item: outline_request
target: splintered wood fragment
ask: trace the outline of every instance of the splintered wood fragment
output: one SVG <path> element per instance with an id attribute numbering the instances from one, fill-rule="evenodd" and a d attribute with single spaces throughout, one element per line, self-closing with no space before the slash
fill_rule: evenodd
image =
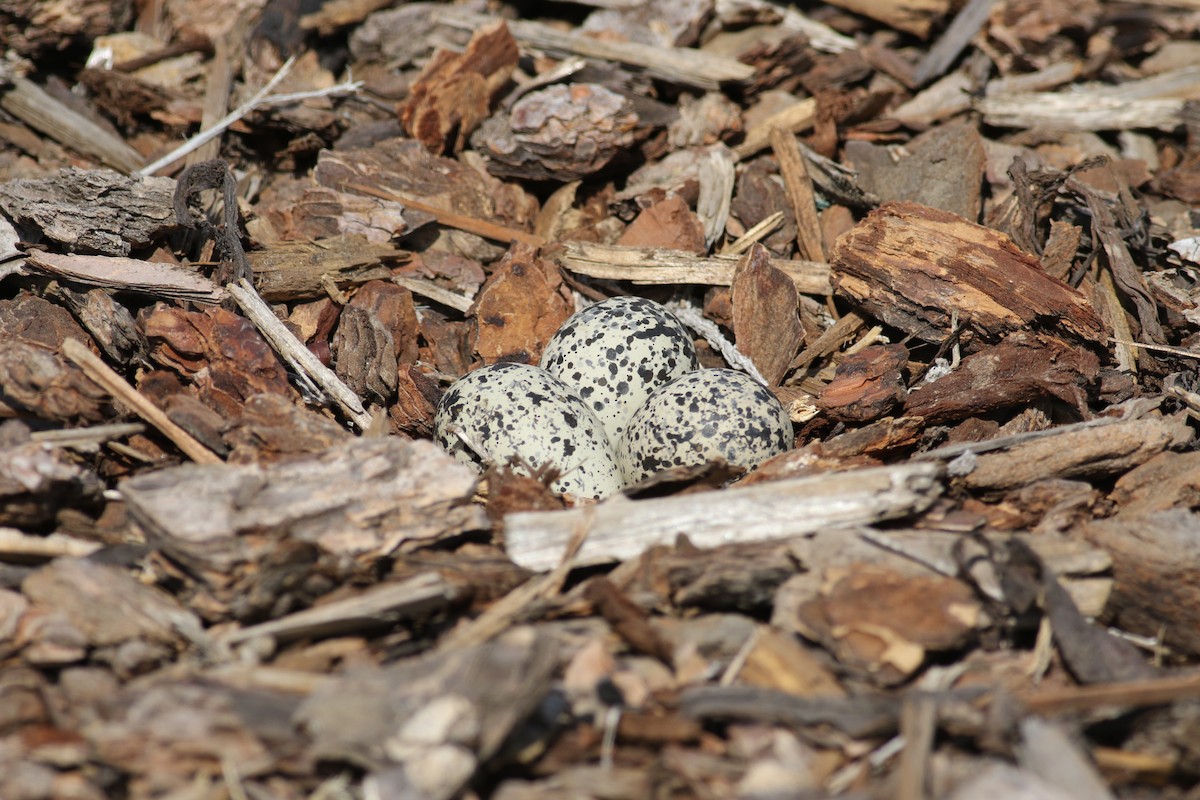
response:
<path id="1" fill-rule="evenodd" d="M 513 36 L 523 45 L 557 56 L 577 56 L 602 61 L 610 61 L 642 69 L 649 75 L 674 83 L 710 90 L 720 89 L 721 84 L 747 80 L 754 75 L 754 68 L 734 59 L 693 49 L 656 46 L 632 42 L 602 40 L 579 33 L 565 32 L 542 23 L 524 20 L 509 20 L 507 24 Z M 440 6 L 431 12 L 437 21 L 448 26 L 475 31 L 495 20 L 490 15 L 473 13 L 456 7 Z"/>
<path id="2" fill-rule="evenodd" d="M 223 463 L 219 457 L 168 418 L 166 414 L 131 386 L 83 344 L 75 339 L 66 339 L 62 346 L 62 354 L 80 367 L 88 376 L 116 399 L 130 408 L 148 423 L 157 429 L 178 447 L 186 455 L 198 464 L 218 464 Z"/>
<path id="3" fill-rule="evenodd" d="M 405 256 L 404 252 L 385 244 L 373 243 L 361 234 L 344 234 L 314 241 L 285 241 L 273 243 L 268 248 L 247 254 L 255 279 L 256 287 L 263 298 L 274 302 L 325 297 L 328 285 L 360 284 L 371 280 L 391 278 L 391 271 L 380 261 Z"/>
<path id="4" fill-rule="evenodd" d="M 804 158 L 793 135 L 778 128 L 770 132 L 770 143 L 778 161 L 781 175 L 796 218 L 798 252 L 804 260 L 821 262 L 826 261 L 823 235 L 813 193 L 813 183 L 806 166 Z"/>
<path id="5" fill-rule="evenodd" d="M 342 188 L 359 192 L 382 199 L 396 201 L 410 208 L 432 214 L 439 224 L 465 231 L 492 240 L 507 243 L 515 241 L 534 246 L 545 244 L 542 238 L 534 234 L 465 215 L 454 213 L 424 202 L 365 184 L 347 183 Z"/>
<path id="6" fill-rule="evenodd" d="M 34 251 L 27 256 L 26 265 L 42 273 L 85 285 L 207 304 L 218 304 L 225 298 L 225 291 L 194 269 L 175 264 L 152 262 L 127 257 L 57 253 Z"/>
<path id="7" fill-rule="evenodd" d="M 241 49 L 236 43 L 241 39 L 236 35 L 219 37 L 214 44 L 214 54 L 210 60 L 204 95 L 200 128 L 202 132 L 214 127 L 227 112 L 236 68 L 240 68 L 242 56 Z M 219 136 L 212 139 L 188 155 L 185 162 L 188 166 L 220 157 L 221 140 Z"/>
<path id="8" fill-rule="evenodd" d="M 0 108 L 39 132 L 81 154 L 93 158 L 126 174 L 132 173 L 143 163 L 143 157 L 125 142 L 53 97 L 31 81 L 0 72 Z"/>
<path id="9" fill-rule="evenodd" d="M 764 218 L 758 223 L 749 229 L 740 237 L 721 250 L 721 255 L 738 255 L 743 253 L 756 243 L 767 237 L 783 224 L 785 217 L 783 212 L 777 211 Z"/>
<path id="10" fill-rule="evenodd" d="M 770 146 L 770 138 L 774 129 L 797 133 L 812 127 L 816 119 L 817 103 L 816 98 L 807 98 L 783 109 L 769 117 L 747 131 L 743 142 L 734 148 L 734 152 L 740 159 L 744 159 Z"/>
<path id="11" fill-rule="evenodd" d="M 85 557 L 100 549 L 103 545 L 59 533 L 44 535 L 27 534 L 19 530 L 0 526 L 0 561 L 18 561 L 23 562 L 49 560 L 61 557 Z"/>
<path id="12" fill-rule="evenodd" d="M 831 256 L 836 288 L 881 320 L 919 338 L 937 342 L 950 332 L 952 317 L 956 311 L 959 321 L 987 339 L 997 340 L 1014 331 L 1028 329 L 1050 332 L 1102 346 L 1108 333 L 1094 308 L 1081 293 L 1043 272 L 1035 257 L 1020 250 L 1006 235 L 944 211 L 909 202 L 890 202 L 879 208 L 837 241 Z"/>
<path id="13" fill-rule="evenodd" d="M 558 564 L 567 545 L 582 525 L 589 533 L 577 557 L 577 566 L 633 558 L 651 546 L 669 546 L 682 533 L 697 547 L 706 548 L 737 541 L 746 542 L 797 536 L 832 527 L 869 523 L 911 515 L 929 507 L 941 492 L 940 469 L 928 469 L 929 465 L 911 464 L 757 484 L 735 490 L 638 501 L 616 498 L 596 506 L 565 511 L 517 513 L 507 516 L 504 523 L 508 555 L 519 565 L 536 570 L 547 570 Z"/>
<path id="14" fill-rule="evenodd" d="M 434 301 L 465 314 L 470 309 L 474 302 L 473 298 L 448 290 L 429 280 L 400 275 L 393 275 L 390 279 L 396 284 L 408 289 L 413 293 Z"/>
<path id="15" fill-rule="evenodd" d="M 789 366 L 789 370 L 804 370 L 814 361 L 837 351 L 865 326 L 865 319 L 852 311 L 845 314 L 802 351 Z"/>
<path id="16" fill-rule="evenodd" d="M 361 430 L 366 430 L 370 424 L 371 418 L 364 408 L 361 400 L 331 369 L 327 367 L 278 319 L 265 302 L 247 281 L 243 279 L 229 285 L 228 290 L 247 317 L 280 355 L 299 372 L 305 375 L 330 395 L 351 421 Z"/>
<path id="17" fill-rule="evenodd" d="M 681 283 L 726 286 L 731 284 L 738 261 L 738 255 L 726 254 L 706 257 L 684 252 L 652 248 L 640 248 L 580 242 L 562 243 L 562 250 L 556 259 L 569 271 L 597 278 L 631 281 L 638 284 L 664 284 Z M 798 291 L 805 294 L 826 295 L 830 293 L 830 270 L 828 265 L 816 261 L 774 260 L 773 264 L 792 279 Z"/>
<path id="18" fill-rule="evenodd" d="M 1035 92 L 981 97 L 975 107 L 983 113 L 985 123 L 996 126 L 1029 128 L 1047 127 L 1062 131 L 1071 130 L 1086 131 L 1143 129 L 1174 130 L 1182 124 L 1185 105 L 1188 101 L 1200 99 L 1200 66 L 1189 66 L 1151 77 L 1118 85 L 1073 86 L 1061 92 Z"/>
<path id="19" fill-rule="evenodd" d="M 1076 427 L 1023 442 L 1002 451 L 985 453 L 974 458 L 974 469 L 962 479 L 969 488 L 984 491 L 1015 489 L 1046 479 L 1098 479 L 1121 474 L 1147 461 L 1162 452 L 1181 448 L 1190 440 L 1191 433 L 1184 414 L 1168 417 L 1150 417 L 1093 427 Z"/>
<path id="20" fill-rule="evenodd" d="M 34 441 L 46 443 L 60 447 L 85 449 L 94 448 L 100 444 L 113 439 L 122 438 L 144 432 L 146 428 L 142 423 L 114 423 L 86 427 L 36 431 L 29 437 Z"/>
<path id="21" fill-rule="evenodd" d="M 923 85 L 928 81 L 943 74 L 953 63 L 987 20 L 996 0 L 970 0 L 956 15 L 953 21 L 917 65 L 914 69 L 913 78 L 915 86 Z"/>
<path id="22" fill-rule="evenodd" d="M 459 599 L 464 590 L 449 583 L 436 573 L 427 573 L 396 583 L 380 584 L 347 598 L 306 609 L 275 620 L 231 631 L 220 640 L 223 644 L 230 645 L 258 637 L 273 637 L 278 643 L 301 638 L 324 638 L 392 626 L 402 620 L 420 617 L 441 609 Z"/>

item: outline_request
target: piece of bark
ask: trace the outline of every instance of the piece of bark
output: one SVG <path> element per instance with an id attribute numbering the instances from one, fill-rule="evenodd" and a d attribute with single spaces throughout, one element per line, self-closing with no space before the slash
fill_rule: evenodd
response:
<path id="1" fill-rule="evenodd" d="M 329 602 L 268 622 L 228 631 L 221 638 L 221 644 L 231 645 L 261 637 L 270 637 L 277 642 L 286 642 L 301 638 L 322 638 L 352 634 L 396 625 L 403 621 L 423 618 L 461 600 L 464 592 L 435 573 L 429 573 L 396 583 L 381 583 L 347 598 Z"/>
<path id="2" fill-rule="evenodd" d="M 126 365 L 133 361 L 140 361 L 145 358 L 146 343 L 128 309 L 114 299 L 110 293 L 100 289 L 93 289 L 80 294 L 64 286 L 58 290 L 76 318 L 108 359 L 117 364 Z"/>
<path id="3" fill-rule="evenodd" d="M 572 312 L 573 302 L 559 272 L 533 248 L 517 244 L 496 267 L 480 292 L 471 313 L 475 322 L 472 346 L 487 365 L 507 360 L 536 365 L 544 347 L 553 334 Z"/>
<path id="4" fill-rule="evenodd" d="M 115 646 L 137 638 L 181 648 L 189 639 L 203 638 L 199 619 L 165 592 L 143 584 L 122 569 L 81 559 L 64 558 L 55 561 L 30 575 L 22 584 L 22 593 L 37 607 L 60 610 L 85 636 L 88 644 L 93 647 Z"/>
<path id="5" fill-rule="evenodd" d="M 586 520 L 591 533 L 578 554 L 578 563 L 585 564 L 632 558 L 653 545 L 671 543 L 678 532 L 685 532 L 698 548 L 729 542 L 730 530 L 737 530 L 739 539 L 745 541 L 792 536 L 832 526 L 902 517 L 928 507 L 940 491 L 939 470 L 923 468 L 930 465 L 912 465 L 756 485 L 733 492 L 721 492 L 633 502 L 617 498 L 594 507 L 563 512 L 513 514 L 505 520 L 507 550 L 513 561 L 529 569 L 546 570 L 557 564 L 574 531 Z"/>
<path id="6" fill-rule="evenodd" d="M 668 665 L 672 663 L 672 650 L 649 622 L 649 616 L 607 578 L 599 577 L 589 581 L 583 596 L 609 624 L 613 630 L 635 652 L 654 657 Z"/>
<path id="7" fill-rule="evenodd" d="M 1128 517 L 1165 511 L 1179 507 L 1195 507 L 1200 491 L 1200 452 L 1183 453 L 1164 452 L 1125 474 L 1114 485 L 1110 499 L 1118 504 L 1122 515 Z"/>
<path id="8" fill-rule="evenodd" d="M 402 252 L 386 244 L 374 244 L 360 234 L 347 234 L 312 242 L 278 242 L 263 250 L 247 253 L 255 278 L 255 284 L 263 298 L 274 302 L 322 297 L 327 293 L 326 282 L 331 281 L 339 287 L 390 277 L 390 270 L 380 262 L 398 257 Z"/>
<path id="9" fill-rule="evenodd" d="M 45 419 L 67 422 L 77 421 L 96 422 L 109 418 L 111 411 L 108 395 L 79 369 L 48 348 L 19 341 L 9 341 L 0 351 L 0 400 L 3 404 L 20 409 Z"/>
<path id="10" fill-rule="evenodd" d="M 979 220 L 982 207 L 983 174 L 986 157 L 983 140 L 975 126 L 958 122 L 937 127 L 918 136 L 901 149 L 859 141 L 846 142 L 846 158 L 858 173 L 862 187 L 878 196 L 883 201 L 911 201 L 952 213 L 973 221 Z"/>
<path id="11" fill-rule="evenodd" d="M 738 674 L 739 682 L 750 686 L 778 690 L 800 697 L 826 696 L 839 697 L 847 694 L 827 664 L 793 634 L 774 627 L 763 627 L 755 639 L 751 650 Z"/>
<path id="12" fill-rule="evenodd" d="M 504 21 L 499 20 L 475 31 L 464 52 L 438 49 L 412 85 L 409 98 L 399 110 L 400 120 L 406 132 L 436 154 L 460 152 L 479 123 L 489 115 L 491 104 L 509 79 L 517 64 L 518 48 Z"/>
<path id="13" fill-rule="evenodd" d="M 1165 450 L 1181 448 L 1191 439 L 1191 431 L 1184 419 L 1177 415 L 1172 417 L 1139 419 L 1100 425 L 1051 430 L 1042 435 L 1011 445 L 1005 450 L 990 452 L 978 445 L 970 473 L 964 477 L 965 485 L 976 490 L 991 491 L 1020 488 L 1039 480 L 1054 478 L 1099 478 L 1123 473 L 1147 461 Z"/>
<path id="14" fill-rule="evenodd" d="M 982 609 L 971 588 L 959 581 L 947 578 L 905 576 L 880 567 L 859 565 L 851 568 L 826 568 L 819 595 L 798 607 L 795 622 L 803 636 L 820 642 L 846 666 L 863 672 L 882 685 L 894 685 L 907 679 L 924 663 L 927 651 L 953 650 L 966 644 L 983 620 Z"/>
<path id="15" fill-rule="evenodd" d="M 731 282 L 732 326 L 739 351 L 751 359 L 770 386 L 778 386 L 788 371 L 788 367 L 804 340 L 805 332 L 800 319 L 799 294 L 793 281 L 773 264 L 765 248 L 755 244 L 738 263 Z"/>
<path id="16" fill-rule="evenodd" d="M 1102 84 L 1083 86 L 1074 85 L 1064 91 L 1015 93 L 979 98 L 974 107 L 983 113 L 986 124 L 1002 127 L 1036 128 L 1049 125 L 1057 130 L 1092 131 L 1146 129 L 1151 128 L 1166 131 L 1175 129 L 1183 122 L 1187 102 L 1200 98 L 1200 65 L 1194 65 L 1158 75 L 1114 85 Z"/>
<path id="17" fill-rule="evenodd" d="M 874 19 L 898 30 L 912 34 L 922 39 L 928 36 L 934 24 L 951 10 L 950 0 L 903 0 L 899 2 L 876 2 L 872 0 L 832 0 L 831 4 Z"/>
<path id="18" fill-rule="evenodd" d="M 392 399 L 396 390 L 397 371 L 396 348 L 392 332 L 372 309 L 348 304 L 342 311 L 331 345 L 336 375 L 369 405 L 388 404 Z"/>
<path id="19" fill-rule="evenodd" d="M 65 450 L 48 444 L 29 441 L 27 430 L 22 438 L 27 441 L 0 446 L 0 526 L 9 526 L 29 530 L 42 530 L 52 525 L 59 510 L 69 508 L 81 510 L 98 508 L 102 488 L 95 474 L 74 461 Z"/>
<path id="20" fill-rule="evenodd" d="M 683 2 L 668 0 L 652 0 L 648 3 L 594 11 L 588 15 L 580 30 L 598 38 L 627 41 L 667 47 L 686 47 L 694 45 L 713 12 L 713 0 L 690 0 Z"/>
<path id="21" fill-rule="evenodd" d="M 99 124 L 91 117 L 73 108 L 28 79 L 16 75 L 6 66 L 0 69 L 0 109 L 23 122 L 31 128 L 83 155 L 126 173 L 132 173 L 144 163 L 144 158 L 107 126 Z M 61 40 L 55 46 L 61 46 Z"/>
<path id="22" fill-rule="evenodd" d="M 848 697 L 798 697 L 775 690 L 743 686 L 699 686 L 686 689 L 680 697 L 681 709 L 685 715 L 706 720 L 755 720 L 782 724 L 820 738 L 819 729 L 829 726 L 853 738 L 886 737 L 897 730 L 902 699 L 894 695 L 870 694 Z"/>
<path id="23" fill-rule="evenodd" d="M 1021 739 L 1016 748 L 1019 762 L 1033 773 L 1068 796 L 1081 798 L 1086 797 L 1098 800 L 1115 800 L 1116 796 L 1110 789 L 1086 750 L 1059 724 L 1030 716 L 1019 723 Z"/>
<path id="24" fill-rule="evenodd" d="M 1069 335 L 1088 343 L 1104 344 L 1108 336 L 1097 314 L 1084 297 L 1067 285 L 1043 273 L 1032 255 L 1021 252 L 1006 236 L 952 214 L 913 203 L 893 202 L 880 207 L 836 243 L 832 257 L 836 289 L 867 309 L 874 316 L 914 336 L 929 341 L 938 341 L 950 331 L 952 310 L 958 311 L 960 325 L 967 325 L 986 339 L 996 340 L 1013 331 L 1029 329 Z"/>
<path id="25" fill-rule="evenodd" d="M 644 126 L 631 100 L 599 84 L 580 83 L 568 85 L 558 84 L 524 95 L 504 114 L 494 116 L 485 121 L 472 138 L 473 147 L 489 157 L 488 170 L 498 176 L 565 182 L 588 176 L 602 169 L 621 152 L 630 148 L 645 135 Z"/>
<path id="26" fill-rule="evenodd" d="M 932 382 L 919 385 L 910 392 L 904 406 L 905 414 L 921 417 L 930 425 L 980 415 L 1049 398 L 1056 399 L 1072 408 L 1082 416 L 1086 415 L 1087 401 L 1099 374 L 1099 359 L 1093 351 L 1069 344 L 1055 337 L 1017 332 L 1007 336 L 997 345 L 984 348 L 964 359 L 956 370 Z"/>
<path id="27" fill-rule="evenodd" d="M 433 419 L 437 403 L 442 391 L 436 380 L 412 365 L 403 365 L 398 370 L 396 403 L 390 407 L 388 411 L 393 433 L 398 433 L 417 438 L 431 438 L 433 434 Z"/>
<path id="28" fill-rule="evenodd" d="M 668 600 L 677 608 L 694 608 L 760 614 L 771 607 L 777 587 L 794 575 L 799 566 L 786 542 L 765 541 L 734 544 L 709 550 L 694 551 L 689 547 L 681 547 L 672 552 L 646 554 L 643 566 L 655 587 L 665 587 Z"/>
<path id="29" fill-rule="evenodd" d="M 255 463 L 261 466 L 316 454 L 349 440 L 353 435 L 332 419 L 297 404 L 282 395 L 274 394 L 257 394 L 247 398 L 239 418 L 222 431 L 222 440 L 230 449 L 229 463 Z"/>
<path id="30" fill-rule="evenodd" d="M 883 345 L 869 347 L 843 358 L 839 363 L 834 378 L 822 391 L 817 400 L 817 406 L 833 419 L 845 422 L 870 422 L 888 414 L 899 404 L 904 402 L 907 393 L 902 372 L 907 367 L 908 351 L 903 345 Z"/>
<path id="31" fill-rule="evenodd" d="M 697 216 L 679 195 L 672 195 L 643 210 L 615 243 L 620 247 L 659 248 L 702 255 L 707 252 L 704 227 Z"/>
<path id="32" fill-rule="evenodd" d="M 107 699 L 106 711 L 89 726 L 88 739 L 97 758 L 129 777 L 129 790 L 134 796 L 149 797 L 189 783 L 199 773 L 217 774 L 224 764 L 239 763 L 239 783 L 246 784 L 251 778 L 249 764 L 268 770 L 280 769 L 302 749 L 305 740 L 291 725 L 291 717 L 300 699 L 294 692 L 258 686 L 251 690 L 226 686 L 207 677 L 163 677 L 127 687 Z M 173 725 L 162 725 L 167 717 L 176 721 Z"/>
<path id="33" fill-rule="evenodd" d="M 744 164 L 739 170 L 735 193 L 731 203 L 731 214 L 747 228 L 751 228 L 776 213 L 783 213 L 783 218 L 778 227 L 760 241 L 776 255 L 785 256 L 792 254 L 797 231 L 794 213 L 786 195 L 786 191 L 777 178 L 776 169 L 768 159 L 762 158 Z"/>
<path id="34" fill-rule="evenodd" d="M 240 414 L 241 405 L 252 395 L 265 392 L 291 396 L 292 392 L 285 369 L 276 355 L 245 318 L 216 307 L 203 312 L 186 312 L 159 304 L 144 317 L 142 326 L 150 346 L 151 356 L 159 363 L 174 369 L 194 382 L 203 401 L 227 419 L 236 419 Z"/>
<path id="35" fill-rule="evenodd" d="M 313 753 L 324 760 L 347 761 L 372 771 L 366 782 L 383 790 L 380 796 L 402 796 L 446 800 L 457 795 L 476 771 L 494 757 L 515 726 L 534 710 L 544 696 L 559 665 L 558 648 L 550 637 L 528 627 L 517 627 L 484 644 L 448 649 L 387 667 L 361 670 L 329 680 L 302 703 L 294 718 L 313 738 Z"/>
<path id="36" fill-rule="evenodd" d="M 987 21 L 995 0 L 970 0 L 960 9 L 951 23 L 925 55 L 913 69 L 913 82 L 915 86 L 920 86 L 932 79 L 943 74 L 947 70 Z"/>
<path id="37" fill-rule="evenodd" d="M 84 170 L 69 166 L 50 178 L 13 180 L 0 185 L 0 206 L 17 224 L 27 229 L 26 240 L 35 241 L 40 236 L 78 252 L 127 257 L 133 248 L 139 248 L 158 241 L 178 228 L 173 207 L 175 180 L 163 177 L 129 178 L 109 170 Z"/>
<path id="38" fill-rule="evenodd" d="M 31 252 L 27 260 L 28 265 L 39 272 L 73 282 L 115 290 L 139 292 L 157 297 L 217 305 L 224 297 L 224 291 L 209 279 L 195 270 L 184 266 L 116 256 L 83 255 L 43 252 Z"/>
<path id="39" fill-rule="evenodd" d="M 476 483 L 473 471 L 452 461 L 433 443 L 388 438 L 355 440 L 337 445 L 317 455 L 269 467 L 221 465 L 186 465 L 134 477 L 120 484 L 132 517 L 145 529 L 149 538 L 172 555 L 223 574 L 280 539 L 314 543 L 327 551 L 366 559 L 377 558 L 409 544 L 488 527 L 483 510 L 470 504 Z M 252 541 L 247 534 L 261 534 Z"/>
<path id="40" fill-rule="evenodd" d="M 662 250 L 650 250 L 580 242 L 563 242 L 561 252 L 552 252 L 553 257 L 567 270 L 592 277 L 631 281 L 636 284 L 668 284 L 681 283 L 726 286 L 731 284 L 740 256 L 718 255 L 706 258 L 684 253 Z M 826 295 L 830 292 L 830 270 L 828 265 L 815 262 L 776 260 L 772 263 L 791 278 L 800 292 L 805 294 Z"/>
<path id="41" fill-rule="evenodd" d="M 1191 655 L 1200 654 L 1200 632 L 1194 624 L 1194 610 L 1200 602 L 1200 544 L 1195 535 L 1197 515 L 1186 507 L 1135 514 L 1121 513 L 1111 518 L 1085 522 L 1078 531 L 1087 541 L 1110 552 L 1113 559 L 1114 593 L 1110 608 L 1115 624 L 1130 632 L 1161 639 L 1167 646 Z"/>
<path id="42" fill-rule="evenodd" d="M 522 45 L 560 56 L 578 56 L 601 61 L 610 61 L 638 68 L 650 75 L 671 82 L 708 90 L 719 90 L 722 83 L 746 80 L 754 74 L 753 68 L 731 59 L 688 48 L 673 48 L 593 38 L 581 32 L 564 32 L 543 23 L 514 19 L 508 23 L 512 34 Z M 490 22 L 492 18 L 458 8 L 438 5 L 434 16 L 443 24 L 474 31 Z"/>
<path id="43" fill-rule="evenodd" d="M 395 237 L 410 233 L 433 221 L 433 216 L 425 212 L 405 207 L 403 203 L 391 200 L 317 186 L 307 188 L 295 206 L 288 209 L 288 226 L 279 232 L 283 238 L 301 241 L 331 239 L 344 235 L 362 236 L 373 245 L 386 246 Z"/>

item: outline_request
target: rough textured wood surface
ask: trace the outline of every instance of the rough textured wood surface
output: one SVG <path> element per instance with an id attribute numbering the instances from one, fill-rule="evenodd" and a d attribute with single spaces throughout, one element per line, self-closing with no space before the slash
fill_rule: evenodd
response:
<path id="1" fill-rule="evenodd" d="M 912 335 L 934 342 L 949 331 L 954 311 L 961 322 L 991 340 L 1017 330 L 1028 329 L 1065 333 L 1085 342 L 1102 344 L 1107 340 L 1103 324 L 1087 300 L 1076 291 L 1044 273 L 1033 256 L 1020 251 L 1009 238 L 997 232 L 942 211 L 911 203 L 893 202 L 871 213 L 866 221 L 838 241 L 831 256 L 835 286 L 875 316 Z"/>
<path id="2" fill-rule="evenodd" d="M 939 491 L 936 478 L 940 471 L 930 465 L 917 465 L 762 484 L 719 496 L 707 495 L 632 502 L 618 499 L 596 506 L 567 512 L 511 514 L 505 521 L 506 548 L 515 562 L 531 569 L 547 570 L 558 562 L 572 536 L 581 531 L 588 534 L 577 558 L 582 564 L 632 557 L 650 545 L 669 543 L 682 533 L 700 548 L 727 541 L 731 524 L 753 538 L 776 538 L 797 535 L 829 527 L 875 521 L 906 515 L 933 502 Z"/>

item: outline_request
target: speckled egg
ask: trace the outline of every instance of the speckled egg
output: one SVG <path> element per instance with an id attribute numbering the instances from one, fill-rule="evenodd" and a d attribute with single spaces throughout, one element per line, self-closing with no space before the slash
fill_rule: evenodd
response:
<path id="1" fill-rule="evenodd" d="M 630 418 L 656 388 L 698 368 L 694 343 L 686 328 L 661 304 L 639 297 L 615 297 L 590 306 L 569 318 L 553 336 L 543 352 L 541 366 L 574 388 L 598 417 L 613 443 L 619 438 Z"/>
<path id="2" fill-rule="evenodd" d="M 623 486 L 609 439 L 598 419 L 573 389 L 538 366 L 513 363 L 501 363 L 476 369 L 456 381 L 442 396 L 434 417 L 434 439 L 457 460 L 483 469 L 486 465 L 512 462 L 515 470 L 525 475 L 544 466 L 554 466 L 561 474 L 550 486 L 555 491 L 596 499 L 619 491 Z"/>
<path id="3" fill-rule="evenodd" d="M 616 445 L 617 462 L 627 483 L 632 484 L 668 467 L 704 464 L 718 457 L 731 464 L 749 469 L 790 448 L 793 442 L 793 428 L 786 410 L 771 392 L 745 373 L 726 369 L 705 369 L 684 375 L 657 389 L 631 418 L 624 434 Z"/>

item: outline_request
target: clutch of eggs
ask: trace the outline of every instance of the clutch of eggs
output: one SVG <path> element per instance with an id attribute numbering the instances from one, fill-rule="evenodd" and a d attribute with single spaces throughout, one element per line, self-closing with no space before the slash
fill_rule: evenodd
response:
<path id="1" fill-rule="evenodd" d="M 435 439 L 457 459 L 480 467 L 508 463 L 525 474 L 549 466 L 560 474 L 550 486 L 555 491 L 599 499 L 670 466 L 699 465 L 716 458 L 748 469 L 791 447 L 793 431 L 786 411 L 770 391 L 745 374 L 731 370 L 699 370 L 694 345 L 686 329 L 664 306 L 642 298 L 618 296 L 589 307 L 570 317 L 548 343 L 539 366 L 505 363 L 475 369 L 455 382 L 440 400 L 434 421 Z"/>

